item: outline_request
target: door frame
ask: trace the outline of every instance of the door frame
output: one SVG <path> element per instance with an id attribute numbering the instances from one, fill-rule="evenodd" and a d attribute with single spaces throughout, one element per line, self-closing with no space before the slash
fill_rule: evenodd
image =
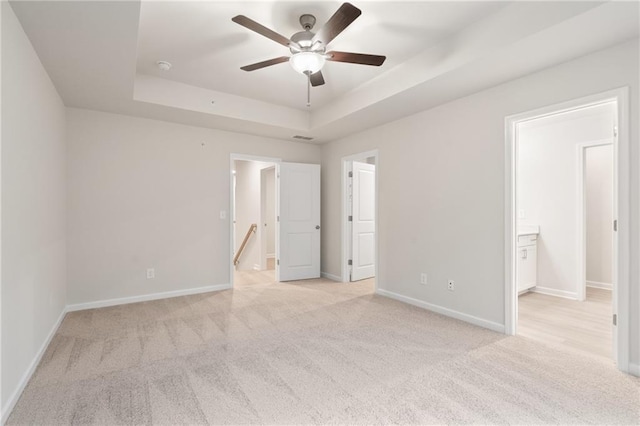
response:
<path id="1" fill-rule="evenodd" d="M 586 169 L 585 165 L 586 155 L 586 150 L 589 148 L 614 145 L 614 140 L 611 138 L 580 143 L 576 145 L 577 157 L 577 210 L 578 215 L 576 223 L 577 227 L 577 239 L 576 246 L 578 251 L 577 291 L 576 293 L 578 302 L 586 300 L 586 260 L 587 240 L 586 235 L 587 231 L 586 220 L 586 197 L 585 193 L 586 189 Z M 616 196 L 616 185 L 614 181 L 613 202 L 613 218 L 617 217 L 617 213 L 615 207 L 617 203 Z M 612 255 L 612 265 L 616 263 L 616 252 L 614 243 Z M 612 169 L 614 177 L 616 173 L 615 164 L 613 164 Z M 612 285 L 615 286 L 615 280 L 612 279 Z M 615 295 L 615 291 L 612 287 L 613 293 Z"/>
<path id="2" fill-rule="evenodd" d="M 615 121 L 617 125 L 617 136 L 613 137 L 614 147 L 614 167 L 617 172 L 614 177 L 617 187 L 614 209 L 617 214 L 618 230 L 614 235 L 615 245 L 614 250 L 617 254 L 617 260 L 613 266 L 613 279 L 615 283 L 616 293 L 612 299 L 614 311 L 617 315 L 617 325 L 614 329 L 615 361 L 618 369 L 624 372 L 629 372 L 629 353 L 630 309 L 629 300 L 630 250 L 630 193 L 629 118 L 629 87 L 624 87 L 505 117 L 505 195 L 504 227 L 505 279 L 505 334 L 515 335 L 517 330 L 518 308 L 518 294 L 515 281 L 516 256 L 515 243 L 517 214 L 516 203 L 517 124 L 529 120 L 610 102 L 616 102 Z"/>
<path id="3" fill-rule="evenodd" d="M 230 256 L 228 261 L 229 267 L 229 284 L 233 289 L 234 283 L 234 277 L 235 267 L 233 264 L 233 260 L 235 253 L 235 237 L 234 228 L 235 206 L 235 194 L 233 170 L 234 170 L 234 163 L 236 160 L 247 161 L 264 162 L 276 164 L 282 162 L 281 158 L 259 156 L 235 153 L 231 153 L 229 163 L 229 213 L 228 217 L 229 227 L 229 234 Z M 276 252 L 279 251 L 277 233 L 278 235 L 278 224 L 276 221 Z M 279 273 L 278 266 L 276 263 L 276 281 L 279 281 Z"/>
<path id="4" fill-rule="evenodd" d="M 277 184 L 277 179 L 275 178 L 276 170 L 275 163 L 274 165 L 260 170 L 260 186 L 261 190 L 260 195 L 260 223 L 259 227 L 260 231 L 260 270 L 265 270 L 267 267 L 268 252 L 267 247 L 267 237 L 265 231 L 264 223 L 267 215 L 266 206 L 267 202 L 266 191 L 266 174 L 273 169 L 274 177 L 274 217 L 275 215 L 276 202 L 275 191 L 275 187 Z M 277 222 L 274 219 L 274 228 Z M 275 228 L 274 232 L 278 230 Z M 274 257 L 275 253 L 273 253 Z"/>
<path id="5" fill-rule="evenodd" d="M 348 156 L 342 157 L 342 177 L 341 181 L 342 203 L 341 226 L 342 243 L 341 246 L 341 276 L 342 282 L 349 283 L 349 267 L 348 263 L 350 251 L 351 231 L 351 225 L 348 220 L 350 203 L 349 204 L 348 180 L 349 166 L 351 162 L 364 159 L 371 157 L 375 159 L 376 172 L 375 177 L 375 235 L 374 239 L 375 261 L 375 274 L 374 278 L 376 292 L 379 286 L 379 280 L 378 276 L 379 272 L 379 205 L 379 153 L 378 149 L 353 154 Z"/>

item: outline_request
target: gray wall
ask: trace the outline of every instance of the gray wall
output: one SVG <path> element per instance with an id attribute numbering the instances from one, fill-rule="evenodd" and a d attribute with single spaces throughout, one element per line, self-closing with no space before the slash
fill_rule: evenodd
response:
<path id="1" fill-rule="evenodd" d="M 68 303 L 73 304 L 228 283 L 231 260 L 229 214 L 225 220 L 218 219 L 220 210 L 230 211 L 230 153 L 282 158 L 286 161 L 320 163 L 320 148 L 316 146 L 194 127 L 140 118 L 69 108 L 68 113 L 68 282 L 69 286 Z M 155 267 L 155 279 L 147 280 L 145 273 L 147 267 Z"/>
<path id="2" fill-rule="evenodd" d="M 379 288 L 504 325 L 504 211 L 505 117 L 510 115 L 624 86 L 630 86 L 631 120 L 630 158 L 631 168 L 631 320 L 631 361 L 638 365 L 640 337 L 638 269 L 639 259 L 639 212 L 638 153 L 638 44 L 636 40 L 559 65 L 417 114 L 331 143 L 323 147 L 323 170 L 322 271 L 340 276 L 341 157 L 377 148 L 379 152 L 379 266 L 378 280 Z M 429 273 L 429 286 L 419 285 L 420 271 Z M 456 292 L 446 291 L 447 278 L 456 280 Z"/>
<path id="3" fill-rule="evenodd" d="M 62 102 L 7 1 L 2 3 L 2 132 L 1 165 L 2 227 L 1 348 L 1 396 L 2 412 L 6 414 L 7 404 L 15 395 L 23 378 L 60 317 L 66 304 L 65 217 L 66 189 L 65 162 L 65 110 Z"/>

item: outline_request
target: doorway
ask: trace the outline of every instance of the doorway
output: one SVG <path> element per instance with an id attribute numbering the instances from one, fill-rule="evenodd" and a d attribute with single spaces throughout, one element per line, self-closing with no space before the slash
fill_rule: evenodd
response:
<path id="1" fill-rule="evenodd" d="M 320 278 L 320 216 L 321 208 L 320 185 L 320 164 L 281 162 L 279 158 L 260 157 L 231 153 L 230 160 L 230 263 L 230 285 L 234 286 L 239 275 L 251 284 L 259 284 Z M 275 256 L 271 260 L 270 256 L 275 248 Z M 221 211 L 221 220 L 225 217 Z"/>
<path id="2" fill-rule="evenodd" d="M 374 150 L 353 155 L 343 158 L 343 207 L 342 282 L 351 282 L 367 280 L 373 281 L 373 285 L 377 288 L 377 243 L 378 169 L 378 151 Z"/>
<path id="3" fill-rule="evenodd" d="M 232 159 L 232 239 L 233 243 L 232 270 L 233 283 L 238 286 L 248 286 L 263 285 L 276 282 L 275 242 L 276 228 L 276 222 L 275 161 L 270 161 L 241 158 Z"/>
<path id="4" fill-rule="evenodd" d="M 627 89 L 621 89 L 553 106 L 507 118 L 506 207 L 505 236 L 506 270 L 505 327 L 507 334 L 521 334 L 550 344 L 587 352 L 613 360 L 621 370 L 628 371 L 628 246 L 628 198 L 629 172 L 627 162 L 618 160 L 628 158 Z M 597 262 L 601 270 L 609 271 L 610 289 L 596 288 L 594 277 Z M 608 164 L 609 178 L 600 177 L 600 187 L 592 188 L 590 175 L 597 162 L 602 170 Z M 589 209 L 597 193 L 610 199 L 599 198 L 594 204 L 609 207 L 608 212 Z M 610 228 L 609 243 L 602 231 Z M 623 223 L 627 232 L 619 232 Z"/>

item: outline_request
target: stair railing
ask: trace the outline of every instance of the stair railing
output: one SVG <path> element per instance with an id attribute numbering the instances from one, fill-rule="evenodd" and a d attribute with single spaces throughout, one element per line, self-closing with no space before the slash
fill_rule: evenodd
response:
<path id="1" fill-rule="evenodd" d="M 255 224 L 251 224 L 238 251 L 235 255 L 233 261 L 233 262 L 236 267 L 239 263 L 240 256 L 241 256 L 248 242 L 251 235 L 255 233 L 257 229 L 257 224 L 253 223 Z"/>

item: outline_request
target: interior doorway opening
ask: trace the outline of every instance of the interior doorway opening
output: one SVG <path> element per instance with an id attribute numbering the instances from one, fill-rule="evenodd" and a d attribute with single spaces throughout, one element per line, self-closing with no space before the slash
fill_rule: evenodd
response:
<path id="1" fill-rule="evenodd" d="M 320 278 L 320 216 L 321 208 L 320 185 L 320 164 L 282 162 L 281 159 L 231 154 L 230 163 L 230 205 L 231 209 L 230 234 L 230 282 L 233 287 L 241 277 L 243 283 L 252 285 Z"/>
<path id="2" fill-rule="evenodd" d="M 628 371 L 628 231 L 628 201 L 629 169 L 624 160 L 628 155 L 627 93 L 624 88 L 507 118 L 506 218 L 505 241 L 507 259 L 506 276 L 505 330 L 509 334 L 518 334 L 550 344 L 585 352 L 614 361 L 620 370 Z M 627 232 L 619 232 L 622 225 Z"/>
<path id="3" fill-rule="evenodd" d="M 231 199 L 231 283 L 235 286 L 247 286 L 268 284 L 278 281 L 276 258 L 277 213 L 276 174 L 276 166 L 278 159 L 242 156 L 232 156 L 231 163 L 231 176 L 232 180 Z"/>
<path id="4" fill-rule="evenodd" d="M 343 207 L 342 282 L 351 282 L 371 280 L 377 289 L 378 241 L 378 224 L 377 220 L 378 202 L 378 151 L 374 150 L 353 155 L 343 158 Z"/>

